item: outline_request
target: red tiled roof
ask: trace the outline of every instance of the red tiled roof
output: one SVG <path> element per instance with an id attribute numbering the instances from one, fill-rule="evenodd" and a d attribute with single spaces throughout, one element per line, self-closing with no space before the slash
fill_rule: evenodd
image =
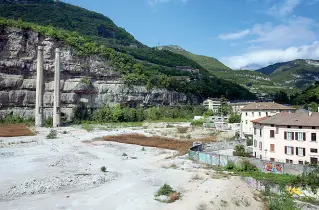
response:
<path id="1" fill-rule="evenodd" d="M 268 118 L 268 116 L 264 116 L 266 117 L 259 118 L 251 121 L 251 122 L 256 123 L 258 123 L 263 120 Z"/>
<path id="2" fill-rule="evenodd" d="M 295 108 L 291 107 L 276 103 L 272 102 L 261 102 L 257 103 L 250 103 L 244 107 L 243 108 L 242 110 L 295 110 Z"/>
<path id="3" fill-rule="evenodd" d="M 310 113 L 312 114 L 304 113 L 281 113 L 265 119 L 262 119 L 258 120 L 258 123 L 263 124 L 284 125 L 297 126 L 304 126 L 315 127 L 319 127 L 319 113 L 315 112 L 317 113 Z"/>

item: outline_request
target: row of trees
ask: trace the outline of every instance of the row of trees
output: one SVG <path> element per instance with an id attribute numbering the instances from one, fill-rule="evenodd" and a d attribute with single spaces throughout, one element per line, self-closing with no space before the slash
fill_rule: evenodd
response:
<path id="1" fill-rule="evenodd" d="M 201 116 L 206 111 L 205 107 L 201 106 L 184 106 L 172 108 L 173 107 L 153 107 L 145 109 L 141 108 L 135 108 L 121 107 L 120 105 L 110 106 L 105 106 L 99 109 L 92 111 L 88 110 L 85 106 L 83 106 L 74 110 L 74 121 L 76 122 L 86 120 L 95 122 L 99 123 L 122 122 L 140 122 L 146 120 L 152 120 L 175 119 L 193 119 L 194 116 Z"/>

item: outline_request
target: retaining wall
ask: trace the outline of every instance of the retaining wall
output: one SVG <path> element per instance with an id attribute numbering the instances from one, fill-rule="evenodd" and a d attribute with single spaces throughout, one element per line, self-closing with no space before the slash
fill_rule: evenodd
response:
<path id="1" fill-rule="evenodd" d="M 283 163 L 279 162 L 275 162 L 257 159 L 255 158 L 251 158 L 232 156 L 223 155 L 217 154 L 213 152 L 207 152 L 201 151 L 201 146 L 197 145 L 189 150 L 189 157 L 193 160 L 206 164 L 217 166 L 222 166 L 222 167 L 226 166 L 229 161 L 231 161 L 237 164 L 244 160 L 248 160 L 260 170 L 264 172 L 274 173 L 279 174 L 286 174 L 299 175 L 305 172 L 309 172 L 313 169 L 309 166 Z M 216 146 L 216 148 L 218 147 L 220 146 Z"/>

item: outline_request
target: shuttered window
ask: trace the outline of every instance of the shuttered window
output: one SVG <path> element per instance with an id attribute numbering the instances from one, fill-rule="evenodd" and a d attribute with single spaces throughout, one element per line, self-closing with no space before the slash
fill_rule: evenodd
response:
<path id="1" fill-rule="evenodd" d="M 274 144 L 270 144 L 270 152 L 274 152 L 275 150 L 275 145 Z"/>
<path id="2" fill-rule="evenodd" d="M 270 130 L 270 138 L 274 138 L 275 136 L 275 131 L 274 130 Z"/>

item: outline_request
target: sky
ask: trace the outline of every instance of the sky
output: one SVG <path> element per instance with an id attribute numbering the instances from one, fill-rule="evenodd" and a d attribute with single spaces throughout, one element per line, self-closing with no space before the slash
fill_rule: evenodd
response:
<path id="1" fill-rule="evenodd" d="M 282 62 L 297 59 L 319 59 L 319 0 L 89 0 L 63 0 L 65 2 L 80 6 L 103 14 L 113 20 L 115 24 L 125 29 L 139 41 L 151 47 L 162 45 L 177 45 L 193 53 L 216 58 L 233 69 L 254 69 L 262 67 L 278 62 Z"/>

